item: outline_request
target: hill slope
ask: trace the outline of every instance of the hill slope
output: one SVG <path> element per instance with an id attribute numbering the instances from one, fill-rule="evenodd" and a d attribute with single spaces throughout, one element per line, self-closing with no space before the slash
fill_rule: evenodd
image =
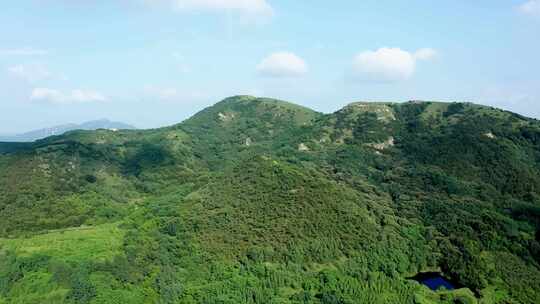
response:
<path id="1" fill-rule="evenodd" d="M 425 102 L 395 103 L 354 103 L 332 114 L 322 114 L 287 102 L 239 95 L 227 99 L 174 126 L 153 130 L 99 131 L 77 131 L 27 144 L 0 144 L 0 303 L 539 303 L 540 298 L 540 123 L 516 114 L 473 104 Z M 438 271 L 462 289 L 433 291 L 409 278 L 418 273 Z"/>

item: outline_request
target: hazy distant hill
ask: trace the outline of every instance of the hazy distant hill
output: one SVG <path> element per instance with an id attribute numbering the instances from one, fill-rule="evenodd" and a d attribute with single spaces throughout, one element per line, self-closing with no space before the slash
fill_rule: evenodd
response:
<path id="1" fill-rule="evenodd" d="M 470 103 L 413 102 L 401 103 L 353 103 L 334 113 L 323 114 L 304 107 L 274 99 L 237 96 L 222 101 L 173 126 L 151 130 L 75 131 L 30 143 L 0 143 L 0 303 L 34 303 L 301 304 L 373 304 L 540 303 L 540 122 L 513 113 Z M 455 290 L 433 290 L 410 278 L 434 272 L 454 283 Z"/>
<path id="2" fill-rule="evenodd" d="M 87 130 L 108 129 L 112 130 L 135 129 L 133 126 L 120 122 L 116 122 L 105 119 L 90 121 L 80 124 L 66 124 L 35 130 L 20 134 L 14 135 L 0 135 L 0 142 L 29 142 L 55 135 L 60 135 L 66 132 L 76 130 Z"/>

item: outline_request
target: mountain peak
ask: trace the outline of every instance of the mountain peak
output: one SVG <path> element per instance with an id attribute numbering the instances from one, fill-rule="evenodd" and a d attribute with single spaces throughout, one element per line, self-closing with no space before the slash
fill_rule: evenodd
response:
<path id="1" fill-rule="evenodd" d="M 259 97 L 254 96 L 250 95 L 235 95 L 226 98 L 220 102 L 226 103 L 230 103 L 247 102 L 257 100 Z"/>
<path id="2" fill-rule="evenodd" d="M 257 120 L 276 123 L 277 121 L 281 121 L 287 124 L 292 123 L 301 125 L 307 123 L 321 114 L 306 107 L 280 100 L 269 98 L 244 95 L 239 95 L 227 98 L 199 112 L 184 122 L 187 126 L 217 124 L 221 124 L 225 122 L 244 122 L 248 120 L 253 123 Z"/>
<path id="3" fill-rule="evenodd" d="M 395 120 L 395 112 L 393 106 L 397 103 L 387 102 L 353 102 L 341 109 L 336 112 L 342 114 L 351 119 L 357 119 L 358 116 L 365 113 L 372 113 L 376 115 L 380 119 L 386 121 L 390 121 Z"/>

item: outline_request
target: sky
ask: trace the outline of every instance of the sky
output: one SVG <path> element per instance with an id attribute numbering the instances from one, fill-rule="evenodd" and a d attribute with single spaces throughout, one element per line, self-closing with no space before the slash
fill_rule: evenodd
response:
<path id="1" fill-rule="evenodd" d="M 464 101 L 495 106 L 540 119 L 540 0 L 402 0 L 344 0 L 338 1 L 318 0 L 302 1 L 280 0 L 18 0 L 2 2 L 0 12 L 0 134 L 18 133 L 59 124 L 105 118 L 121 121 L 142 128 L 153 128 L 177 123 L 228 96 L 245 94 L 283 99 L 324 112 L 333 112 L 354 101 L 396 101 L 419 100 Z"/>

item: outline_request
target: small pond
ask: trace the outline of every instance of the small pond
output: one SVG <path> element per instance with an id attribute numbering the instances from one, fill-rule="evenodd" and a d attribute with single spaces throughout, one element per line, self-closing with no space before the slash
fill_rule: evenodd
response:
<path id="1" fill-rule="evenodd" d="M 448 290 L 452 290 L 456 288 L 456 284 L 450 282 L 450 280 L 444 277 L 441 273 L 435 272 L 426 272 L 424 273 L 420 273 L 409 279 L 411 279 L 416 281 L 428 287 L 433 290 L 437 290 L 443 288 Z"/>

